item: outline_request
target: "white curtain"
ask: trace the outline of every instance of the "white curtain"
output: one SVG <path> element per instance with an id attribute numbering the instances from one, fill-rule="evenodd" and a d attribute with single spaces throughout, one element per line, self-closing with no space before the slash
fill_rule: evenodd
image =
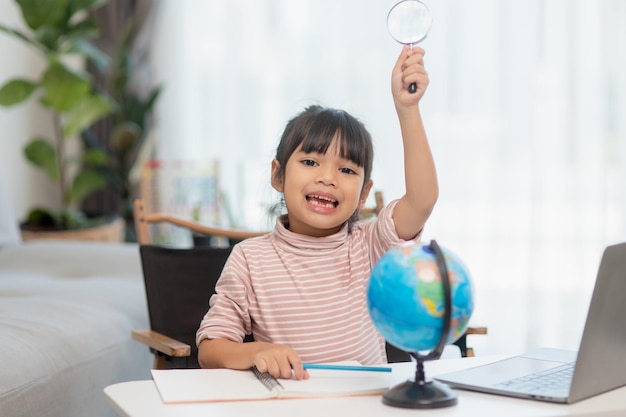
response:
<path id="1" fill-rule="evenodd" d="M 619 0 L 432 0 L 427 2 L 434 17 L 433 29 L 423 44 L 431 83 L 421 105 L 437 166 L 442 193 L 425 231 L 425 239 L 434 239 L 464 259 L 474 278 L 476 307 L 473 323 L 488 325 L 490 335 L 470 340 L 478 352 L 510 352 L 545 344 L 576 349 L 602 250 L 608 244 L 626 240 L 626 24 L 626 2 Z M 278 198 L 269 185 L 269 167 L 278 139 L 287 120 L 311 103 L 347 109 L 364 122 L 374 137 L 376 152 L 373 180 L 388 201 L 403 194 L 400 135 L 390 95 L 390 73 L 401 47 L 386 32 L 386 14 L 395 1 L 319 0 L 161 0 L 158 4 L 154 42 L 154 70 L 166 88 L 158 107 L 158 150 L 160 159 L 219 161 L 221 186 L 226 192 L 233 217 L 239 226 L 270 228 L 266 209 Z"/>

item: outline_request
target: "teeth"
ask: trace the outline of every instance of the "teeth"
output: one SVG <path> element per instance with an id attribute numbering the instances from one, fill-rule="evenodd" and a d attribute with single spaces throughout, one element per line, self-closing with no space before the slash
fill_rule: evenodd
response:
<path id="1" fill-rule="evenodd" d="M 320 200 L 324 200 L 333 203 L 335 202 L 335 200 L 328 197 L 316 195 L 311 195 L 308 197 L 313 198 Z"/>
<path id="2" fill-rule="evenodd" d="M 310 202 L 312 205 L 328 207 L 333 207 L 334 205 L 330 203 L 325 204 L 321 202 L 314 200 L 310 201 Z"/>
<path id="3" fill-rule="evenodd" d="M 331 198 L 325 196 L 315 195 L 309 195 L 308 194 L 307 199 L 310 204 L 315 205 L 321 207 L 336 207 L 338 203 L 337 202 L 337 201 Z"/>

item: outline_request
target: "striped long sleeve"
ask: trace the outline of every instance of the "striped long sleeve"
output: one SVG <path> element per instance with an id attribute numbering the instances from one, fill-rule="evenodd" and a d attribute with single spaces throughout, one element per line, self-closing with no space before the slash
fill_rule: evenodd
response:
<path id="1" fill-rule="evenodd" d="M 238 342 L 242 341 L 245 334 L 252 333 L 256 340 L 291 346 L 305 362 L 330 362 L 356 360 L 365 365 L 386 362 L 384 341 L 371 322 L 367 308 L 366 292 L 371 270 L 380 257 L 393 246 L 402 242 L 398 237 L 391 216 L 396 202 L 391 202 L 374 221 L 354 223 L 350 234 L 346 226 L 337 234 L 320 238 L 298 235 L 287 230 L 279 219 L 273 232 L 261 237 L 246 240 L 235 247 L 216 286 L 216 294 L 211 297 L 209 310 L 202 320 L 196 339 L 198 344 L 205 338 L 223 338 Z"/>

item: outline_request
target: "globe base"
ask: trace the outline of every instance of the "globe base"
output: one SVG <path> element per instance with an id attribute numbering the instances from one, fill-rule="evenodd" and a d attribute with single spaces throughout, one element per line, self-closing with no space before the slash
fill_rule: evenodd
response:
<path id="1" fill-rule="evenodd" d="M 443 384 L 433 381 L 422 383 L 414 381 L 407 381 L 392 388 L 383 395 L 383 403 L 394 407 L 420 409 L 440 408 L 457 405 L 457 396 L 452 390 Z"/>

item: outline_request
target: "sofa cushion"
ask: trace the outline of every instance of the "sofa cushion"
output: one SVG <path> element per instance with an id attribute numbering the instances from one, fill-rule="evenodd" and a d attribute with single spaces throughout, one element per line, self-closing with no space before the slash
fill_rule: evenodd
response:
<path id="1" fill-rule="evenodd" d="M 67 415 L 68 409 L 79 410 L 86 415 L 103 415 L 107 407 L 101 391 L 106 385 L 127 380 L 149 378 L 151 358 L 148 349 L 131 340 L 130 331 L 137 328 L 148 328 L 147 310 L 138 247 L 131 244 L 35 241 L 0 249 L 0 370 L 0 415 Z"/>

